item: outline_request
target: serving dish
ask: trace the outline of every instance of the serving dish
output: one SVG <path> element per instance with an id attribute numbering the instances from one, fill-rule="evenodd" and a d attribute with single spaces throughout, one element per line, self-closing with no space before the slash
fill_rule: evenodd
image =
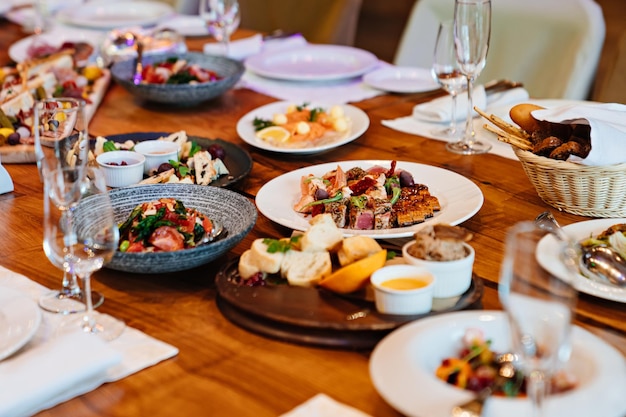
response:
<path id="1" fill-rule="evenodd" d="M 21 39 L 11 45 L 8 50 L 9 56 L 14 62 L 22 62 L 30 58 L 28 54 L 29 46 L 39 43 L 44 43 L 52 46 L 59 47 L 66 42 L 84 42 L 90 45 L 94 49 L 90 58 L 97 56 L 99 45 L 102 39 L 102 34 L 95 32 L 75 29 L 60 26 L 36 35 L 31 35 Z M 86 60 L 77 64 L 86 64 Z"/>
<path id="2" fill-rule="evenodd" d="M 408 417 L 449 417 L 453 406 L 467 401 L 473 397 L 472 393 L 452 386 L 436 378 L 435 370 L 443 358 L 455 356 L 460 346 L 460 340 L 468 328 L 481 329 L 487 339 L 491 339 L 493 351 L 509 351 L 509 330 L 505 313 L 500 311 L 461 311 L 432 317 L 413 322 L 391 333 L 376 346 L 370 358 L 370 376 L 377 391 L 392 407 Z M 577 378 L 579 385 L 573 390 L 549 397 L 546 401 L 546 415 L 576 417 L 585 417 L 591 415 L 599 417 L 622 417 L 626 411 L 622 387 L 626 382 L 626 360 L 617 350 L 602 340 L 578 326 L 572 326 L 572 355 L 565 368 Z M 528 399 L 494 398 L 488 400 L 483 411 L 483 417 L 507 416 L 514 417 L 524 417 L 532 414 Z"/>
<path id="3" fill-rule="evenodd" d="M 343 229 L 346 235 L 364 235 L 379 239 L 387 238 L 410 237 L 423 226 L 432 222 L 446 223 L 452 225 L 458 224 L 472 217 L 482 206 L 484 198 L 480 188 L 467 178 L 448 170 L 428 165 L 408 162 L 398 161 L 396 167 L 408 171 L 413 175 L 415 182 L 424 184 L 429 187 L 430 194 L 438 198 L 442 209 L 431 218 L 422 223 L 407 227 L 378 230 L 365 230 Z M 319 176 L 340 166 L 345 171 L 354 167 L 360 167 L 364 169 L 377 165 L 389 167 L 392 161 L 376 160 L 355 160 L 328 163 L 310 166 L 286 173 L 264 184 L 256 195 L 256 203 L 260 212 L 271 220 L 286 227 L 297 230 L 303 231 L 309 228 L 309 218 L 297 212 L 293 209 L 294 204 L 300 199 L 300 178 L 309 174 Z"/>
<path id="4" fill-rule="evenodd" d="M 274 114 L 279 113 L 284 113 L 289 105 L 297 104 L 289 101 L 281 101 L 268 104 L 260 107 L 249 112 L 240 119 L 237 124 L 237 132 L 242 139 L 247 143 L 257 148 L 278 153 L 283 153 L 303 155 L 323 152 L 340 146 L 350 142 L 361 136 L 369 127 L 369 118 L 365 112 L 355 106 L 349 105 L 340 105 L 345 114 L 350 120 L 351 125 L 349 131 L 344 134 L 340 134 L 334 131 L 331 139 L 327 141 L 316 142 L 313 146 L 299 148 L 278 146 L 263 140 L 257 137 L 253 122 L 255 118 L 267 119 L 271 120 Z M 329 111 L 334 104 L 316 102 L 307 103 L 309 108 L 316 108 L 320 107 Z"/>
<path id="5" fill-rule="evenodd" d="M 0 288 L 0 330 L 0 361 L 10 356 L 16 352 L 32 339 L 41 324 L 42 314 L 38 304 L 25 294 L 10 288 Z"/>
<path id="6" fill-rule="evenodd" d="M 186 60 L 190 64 L 196 64 L 205 69 L 215 72 L 221 79 L 209 82 L 190 84 L 152 84 L 146 83 L 134 84 L 132 80 L 135 68 L 135 58 L 119 60 L 112 65 L 111 72 L 113 79 L 130 93 L 141 100 L 178 106 L 183 107 L 196 105 L 202 102 L 218 97 L 231 88 L 237 83 L 243 74 L 244 68 L 240 62 L 226 57 L 206 55 L 198 52 L 188 52 L 183 54 L 165 53 L 159 53 L 144 55 L 143 62 L 144 66 L 164 61 L 172 57 Z"/>
<path id="7" fill-rule="evenodd" d="M 173 9 L 168 3 L 137 0 L 135 1 L 119 1 L 95 0 L 73 7 L 61 9 L 56 15 L 56 18 L 63 23 L 80 27 L 105 30 L 120 27 L 145 26 L 155 25 L 175 13 Z"/>
<path id="8" fill-rule="evenodd" d="M 385 67 L 369 72 L 363 76 L 363 82 L 370 86 L 384 91 L 398 93 L 414 93 L 430 91 L 440 88 L 439 84 L 434 80 L 430 69 L 415 67 L 400 67 L 393 66 L 389 67 Z"/>
<path id="9" fill-rule="evenodd" d="M 244 238 L 256 222 L 257 212 L 254 206 L 248 199 L 233 191 L 221 188 L 187 184 L 159 184 L 155 185 L 139 185 L 115 189 L 110 192 L 111 201 L 113 206 L 115 221 L 119 223 L 125 221 L 133 209 L 141 203 L 154 201 L 160 198 L 172 198 L 182 201 L 186 207 L 197 209 L 210 218 L 222 224 L 225 230 L 216 241 L 200 245 L 194 248 L 170 252 L 126 253 L 117 251 L 110 262 L 104 266 L 110 269 L 134 273 L 154 274 L 186 270 L 208 263 L 224 255 Z M 89 207 L 88 213 L 97 212 L 97 207 Z"/>
<path id="10" fill-rule="evenodd" d="M 327 81 L 345 79 L 359 76 L 373 69 L 378 63 L 376 56 L 367 51 L 353 47 L 337 45 L 314 45 L 308 44 L 300 47 L 276 51 L 270 51 L 254 55 L 244 61 L 246 69 L 264 77 L 283 80 L 300 81 Z"/>

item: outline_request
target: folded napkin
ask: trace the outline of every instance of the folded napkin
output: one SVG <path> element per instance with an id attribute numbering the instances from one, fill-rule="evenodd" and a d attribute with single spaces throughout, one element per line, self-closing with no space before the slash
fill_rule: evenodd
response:
<path id="1" fill-rule="evenodd" d="M 68 399 L 89 391 L 102 383 L 108 369 L 122 360 L 121 354 L 97 337 L 77 331 L 56 338 L 47 343 L 36 346 L 26 352 L 15 355 L 0 363 L 0 415 L 5 417 L 31 415 L 48 406 L 55 405 L 57 398 Z"/>
<path id="2" fill-rule="evenodd" d="M 229 44 L 229 51 L 228 56 L 233 59 L 242 60 L 250 56 L 263 52 L 284 50 L 305 45 L 307 42 L 300 34 L 296 34 L 283 38 L 277 38 L 265 41 L 262 35 L 258 34 L 249 37 L 232 41 Z M 204 54 L 210 54 L 221 55 L 224 53 L 222 44 L 215 42 L 204 44 L 203 49 Z"/>
<path id="3" fill-rule="evenodd" d="M 584 103 L 556 107 L 543 110 L 532 111 L 533 118 L 557 123 L 574 124 L 586 124 L 590 126 L 591 150 L 585 159 L 575 156 L 570 156 L 569 161 L 576 162 L 587 165 L 595 166 L 617 164 L 626 162 L 626 105 L 615 103 Z"/>
<path id="4" fill-rule="evenodd" d="M 118 380 L 174 356 L 178 353 L 178 349 L 131 327 L 126 327 L 118 338 L 105 344 L 96 336 L 85 334 L 78 330 L 74 332 L 61 332 L 57 330 L 67 316 L 43 312 L 42 323 L 31 341 L 19 351 L 0 363 L 0 417 L 15 417 L 28 416 L 90 391 L 105 383 Z M 22 275 L 0 266 L 0 287 L 5 287 L 25 293 L 34 300 L 50 290 Z"/>
<path id="5" fill-rule="evenodd" d="M 320 393 L 285 414 L 281 415 L 281 417 L 370 417 L 369 415 L 354 408 L 341 403 L 324 394 Z"/>
<path id="6" fill-rule="evenodd" d="M 472 96 L 473 100 L 473 106 L 483 109 L 493 108 L 506 105 L 517 103 L 528 100 L 529 96 L 528 92 L 522 88 L 516 88 L 491 94 L 487 94 L 483 85 L 478 85 L 473 90 Z M 413 110 L 413 116 L 420 120 L 435 122 L 450 122 L 451 118 L 452 102 L 452 97 L 447 95 L 422 104 L 416 105 Z M 468 96 L 465 91 L 457 96 L 456 111 L 456 118 L 458 122 L 466 119 L 468 107 Z M 474 111 L 474 117 L 479 115 Z"/>

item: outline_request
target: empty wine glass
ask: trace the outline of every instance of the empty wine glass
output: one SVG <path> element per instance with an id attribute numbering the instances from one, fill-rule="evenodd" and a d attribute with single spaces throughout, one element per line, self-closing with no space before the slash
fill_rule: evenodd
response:
<path id="1" fill-rule="evenodd" d="M 81 100 L 70 98 L 51 98 L 38 101 L 34 107 L 34 124 L 35 150 L 38 168 L 42 179 L 50 176 L 50 180 L 55 183 L 54 196 L 54 202 L 59 210 L 63 210 L 66 225 L 69 231 L 71 227 L 73 209 L 80 199 L 81 195 L 80 189 L 84 176 L 84 170 L 88 160 L 89 145 L 87 127 L 85 116 L 85 103 Z M 69 275 L 64 268 L 61 289 L 53 291 L 41 297 L 39 301 L 40 307 L 50 312 L 67 314 L 85 310 L 83 295 L 75 276 Z M 96 306 L 102 303 L 104 297 L 96 292 L 94 302 Z M 74 168 L 69 171 L 63 171 L 64 168 Z M 52 172 L 57 172 L 57 176 L 51 176 Z"/>
<path id="2" fill-rule="evenodd" d="M 71 188 L 72 192 L 77 192 L 82 195 L 72 211 L 72 215 L 68 217 L 68 210 L 61 209 L 58 199 L 60 185 L 67 183 L 60 179 L 65 178 L 73 178 L 81 175 L 76 168 L 68 167 L 51 170 L 44 178 L 44 250 L 48 258 L 54 265 L 80 277 L 84 283 L 85 314 L 78 319 L 83 331 L 96 334 L 106 340 L 111 340 L 117 337 L 125 327 L 124 323 L 105 315 L 100 315 L 96 318 L 91 297 L 91 274 L 100 269 L 113 257 L 119 241 L 119 231 L 113 216 L 113 212 L 103 173 L 100 168 L 92 167 L 85 168 L 85 177 L 78 187 Z M 73 328 L 75 320 L 69 320 L 65 325 Z"/>
<path id="3" fill-rule="evenodd" d="M 465 155 L 487 153 L 492 146 L 476 140 L 473 125 L 473 101 L 472 97 L 474 80 L 480 75 L 486 63 L 486 59 L 489 46 L 491 29 L 491 0 L 456 0 L 454 11 L 454 34 L 456 54 L 460 69 L 467 79 L 468 110 L 464 134 L 462 140 L 448 143 L 446 146 L 449 151 Z"/>
<path id="4" fill-rule="evenodd" d="M 199 14 L 206 24 L 209 34 L 213 36 L 223 47 L 223 55 L 228 56 L 230 51 L 229 49 L 230 37 L 240 24 L 240 8 L 237 0 L 199 0 Z"/>
<path id="5" fill-rule="evenodd" d="M 507 235 L 505 253 L 500 275 L 499 292 L 500 299 L 507 314 L 511 332 L 512 350 L 519 356 L 521 365 L 526 378 L 528 395 L 532 405 L 532 416 L 537 417 L 543 416 L 544 400 L 550 388 L 552 374 L 569 359 L 571 349 L 570 340 L 571 322 L 577 298 L 577 292 L 571 285 L 555 276 L 541 266 L 537 260 L 537 249 L 539 241 L 550 233 L 538 227 L 534 222 L 520 222 L 510 229 Z M 563 242 L 561 248 L 562 260 L 571 268 L 575 268 L 575 249 Z"/>
<path id="6" fill-rule="evenodd" d="M 467 83 L 467 79 L 460 71 L 455 51 L 454 40 L 454 25 L 452 20 L 440 22 L 436 40 L 431 71 L 434 78 L 445 91 L 449 93 L 452 101 L 449 126 L 443 129 L 438 129 L 432 132 L 435 135 L 451 138 L 457 137 L 457 96 L 466 89 Z"/>

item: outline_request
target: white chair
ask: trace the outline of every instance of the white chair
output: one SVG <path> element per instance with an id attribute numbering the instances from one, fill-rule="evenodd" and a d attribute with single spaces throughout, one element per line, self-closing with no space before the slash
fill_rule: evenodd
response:
<path id="1" fill-rule="evenodd" d="M 479 78 L 479 82 L 505 78 L 522 82 L 533 98 L 588 99 L 605 37 L 605 25 L 601 7 L 592 0 L 492 0 L 492 32 L 486 67 Z M 394 61 L 396 65 L 430 68 L 432 61 L 432 54 L 439 21 L 453 18 L 454 0 L 418 0 L 412 11 L 401 39 Z"/>

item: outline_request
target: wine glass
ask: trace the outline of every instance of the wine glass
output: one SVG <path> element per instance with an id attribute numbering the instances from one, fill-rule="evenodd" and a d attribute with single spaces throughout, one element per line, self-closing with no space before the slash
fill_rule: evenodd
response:
<path id="1" fill-rule="evenodd" d="M 499 296 L 507 315 L 511 331 L 512 350 L 519 356 L 522 369 L 526 377 L 528 394 L 532 405 L 532 417 L 543 417 L 545 396 L 549 393 L 552 374 L 569 358 L 571 347 L 570 342 L 571 322 L 577 298 L 577 292 L 570 284 L 552 274 L 541 266 L 537 260 L 538 243 L 549 233 L 532 222 L 521 222 L 512 227 L 507 234 L 505 253 L 500 275 Z M 575 268 L 576 250 L 563 241 L 560 250 L 562 259 L 570 269 Z"/>
<path id="2" fill-rule="evenodd" d="M 454 25 L 452 20 L 440 22 L 437 34 L 431 71 L 434 78 L 444 90 L 450 94 L 452 103 L 449 126 L 443 129 L 438 129 L 432 132 L 436 135 L 451 138 L 457 137 L 457 96 L 466 89 L 467 81 L 466 77 L 460 72 L 459 65 L 456 56 L 454 42 Z"/>
<path id="3" fill-rule="evenodd" d="M 222 46 L 224 56 L 229 56 L 229 49 L 230 37 L 240 24 L 240 7 L 237 0 L 199 0 L 199 15 L 205 21 L 208 31 Z"/>
<path id="4" fill-rule="evenodd" d="M 473 101 L 472 97 L 474 80 L 479 76 L 485 65 L 490 40 L 491 24 L 491 0 L 456 0 L 454 11 L 454 35 L 456 55 L 461 73 L 465 75 L 467 80 L 468 109 L 464 134 L 462 140 L 455 142 L 449 142 L 445 147 L 452 152 L 467 155 L 485 153 L 489 151 L 492 146 L 476 140 L 473 125 Z"/>
<path id="5" fill-rule="evenodd" d="M 78 320 L 84 332 L 96 334 L 106 340 L 111 340 L 117 337 L 125 327 L 124 323 L 109 316 L 101 315 L 96 319 L 91 296 L 91 274 L 97 271 L 113 257 L 119 242 L 119 231 L 113 215 L 113 211 L 102 170 L 96 167 L 86 167 L 85 176 L 76 187 L 69 187 L 72 193 L 80 194 L 79 202 L 74 206 L 71 216 L 68 216 L 69 211 L 63 209 L 58 199 L 59 195 L 64 192 L 63 187 L 69 182 L 62 179 L 79 177 L 83 173 L 79 173 L 77 168 L 65 167 L 49 171 L 44 180 L 44 250 L 49 260 L 56 266 L 81 278 L 84 284 L 85 313 Z M 66 325 L 74 326 L 74 320 L 69 320 Z"/>
<path id="6" fill-rule="evenodd" d="M 64 217 L 67 230 L 71 229 L 72 215 L 73 209 L 81 197 L 80 189 L 84 175 L 84 170 L 88 160 L 89 145 L 84 101 L 72 98 L 52 98 L 39 101 L 34 105 L 34 124 L 35 150 L 38 168 L 42 180 L 56 171 L 58 175 L 49 179 L 56 184 L 54 201 L 58 209 L 65 212 Z M 39 301 L 40 307 L 47 311 L 65 314 L 74 313 L 85 309 L 83 295 L 75 276 L 69 275 L 64 268 L 61 289 L 53 291 L 41 297 Z M 95 293 L 94 305 L 98 306 L 104 301 L 101 294 Z M 63 171 L 62 168 L 75 168 L 70 171 Z"/>

